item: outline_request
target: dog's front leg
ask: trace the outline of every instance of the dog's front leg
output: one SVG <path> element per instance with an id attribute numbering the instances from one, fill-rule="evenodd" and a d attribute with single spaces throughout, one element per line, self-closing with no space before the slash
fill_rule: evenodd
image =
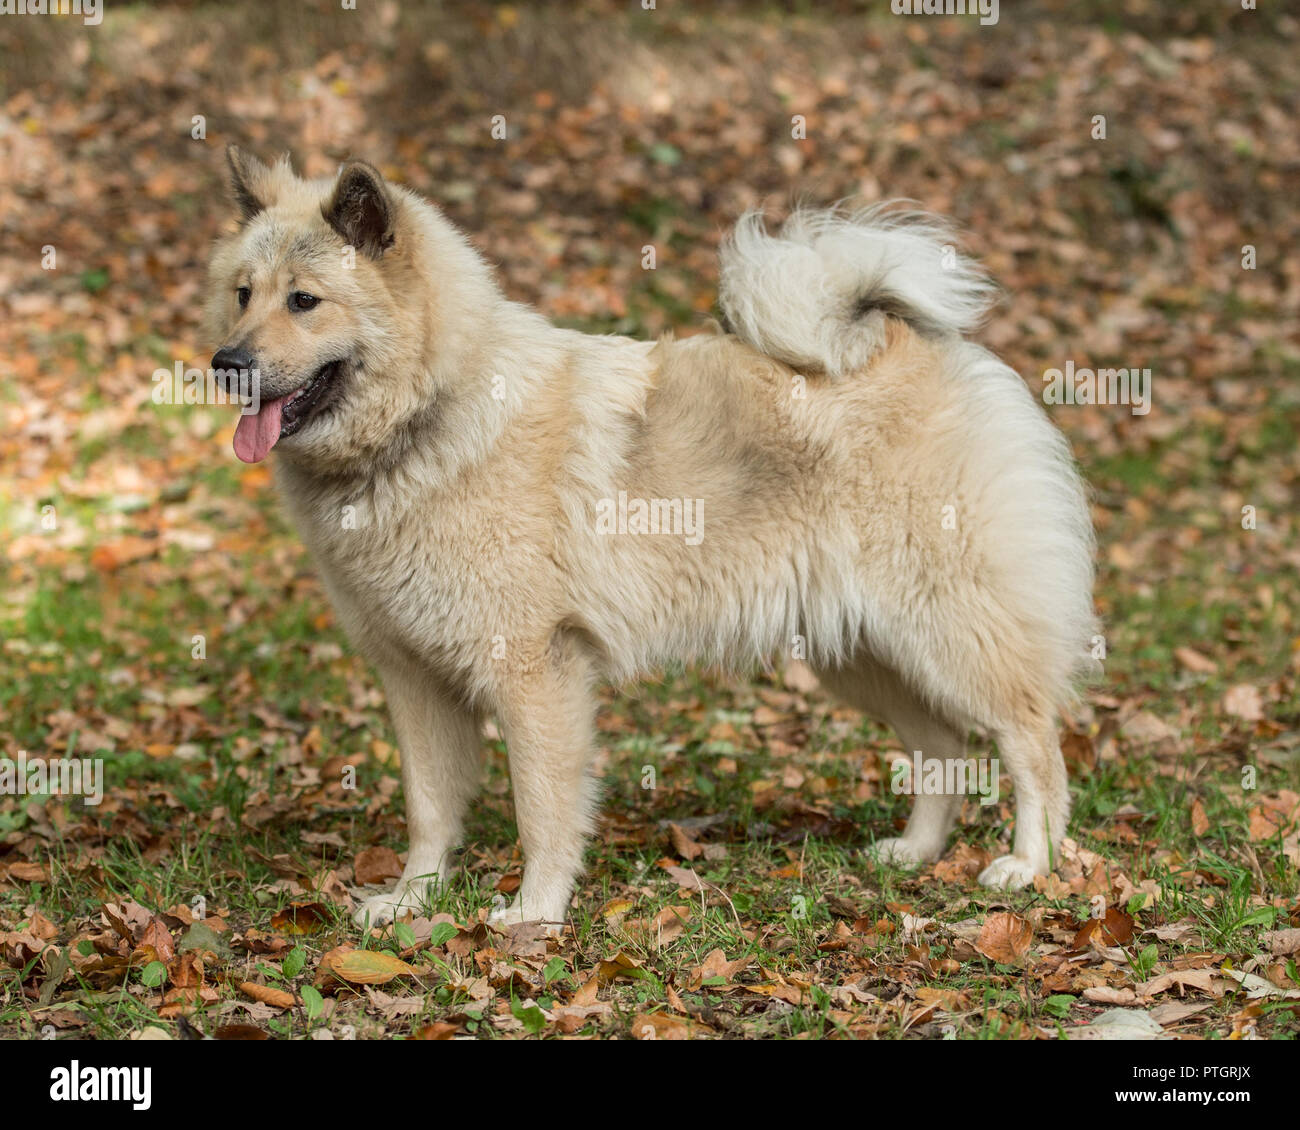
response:
<path id="1" fill-rule="evenodd" d="M 447 872 L 449 856 L 459 843 L 466 811 L 481 782 L 480 718 L 448 698 L 421 669 L 392 666 L 382 670 L 384 686 L 399 745 L 410 849 L 404 871 L 393 890 L 365 899 L 353 914 L 358 925 L 384 925 L 409 909 L 419 913 L 431 886 Z"/>
<path id="2" fill-rule="evenodd" d="M 520 894 L 513 904 L 495 911 L 490 920 L 499 925 L 536 921 L 558 924 L 566 918 L 570 896 L 581 867 L 585 840 L 593 831 L 597 802 L 597 781 L 589 774 L 594 748 L 595 701 L 588 665 L 576 654 L 558 656 L 553 652 L 528 674 L 512 676 L 502 693 L 501 714 L 513 788 L 517 823 L 526 864 Z"/>

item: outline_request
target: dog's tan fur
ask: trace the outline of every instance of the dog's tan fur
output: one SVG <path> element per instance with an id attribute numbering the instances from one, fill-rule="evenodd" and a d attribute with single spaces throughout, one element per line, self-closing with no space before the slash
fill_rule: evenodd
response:
<path id="1" fill-rule="evenodd" d="M 495 713 L 506 738 L 526 874 L 507 921 L 564 919 L 593 817 L 594 687 L 601 678 L 626 679 L 674 658 L 746 667 L 801 646 L 830 689 L 893 725 L 909 750 L 961 759 L 971 727 L 991 733 L 1018 789 L 1016 847 L 980 877 L 991 886 L 1019 886 L 1045 870 L 1067 820 L 1068 790 L 1054 725 L 1091 633 L 1091 535 L 1081 487 L 1064 442 L 1014 373 L 954 332 L 968 319 L 926 298 L 954 285 L 952 305 L 981 306 L 979 279 L 912 278 L 888 253 L 867 270 L 849 252 L 896 238 L 886 221 L 820 219 L 782 241 L 744 224 L 724 256 L 723 305 L 738 331 L 649 343 L 563 331 L 503 297 L 484 262 L 430 204 L 354 162 L 336 178 L 309 182 L 235 152 L 230 163 L 243 226 L 213 253 L 209 316 L 217 340 L 249 349 L 274 396 L 296 387 L 332 356 L 348 357 L 338 401 L 276 447 L 275 478 L 350 637 L 382 675 L 400 745 L 411 848 L 397 889 L 367 900 L 357 918 L 385 922 L 446 872 L 479 778 L 479 727 Z M 598 533 L 595 506 L 624 491 L 630 498 L 703 500 L 703 537 Z M 961 798 L 921 795 L 903 837 L 877 843 L 877 852 L 908 863 L 939 855 Z M 311 313 L 287 313 L 284 294 L 297 287 L 323 299 Z M 810 289 L 827 310 L 797 314 Z M 252 299 L 241 312 L 234 290 L 251 283 Z M 355 267 L 343 267 L 345 243 L 356 247 Z"/>

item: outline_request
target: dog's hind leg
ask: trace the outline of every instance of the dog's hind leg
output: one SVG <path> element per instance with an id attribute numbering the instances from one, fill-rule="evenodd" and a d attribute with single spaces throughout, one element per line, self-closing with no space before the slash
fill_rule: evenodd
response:
<path id="1" fill-rule="evenodd" d="M 1014 784 L 1016 797 L 1016 820 L 1013 852 L 995 859 L 978 877 L 983 886 L 1012 890 L 1031 884 L 1035 875 L 1049 873 L 1054 862 L 1053 854 L 1067 827 L 1069 808 L 1068 775 L 1053 726 L 1046 722 L 1035 725 L 1006 726 L 995 731 L 1000 756 L 1005 759 Z"/>
<path id="2" fill-rule="evenodd" d="M 574 884 L 581 869 L 585 840 L 593 831 L 599 782 L 589 773 L 595 750 L 594 723 L 596 703 L 590 666 L 575 648 L 558 640 L 526 673 L 513 674 L 502 689 L 501 716 L 508 753 L 518 829 L 526 863 L 521 888 L 515 903 L 494 912 L 490 920 L 498 925 L 537 921 L 556 924 L 565 920 Z"/>
<path id="3" fill-rule="evenodd" d="M 930 710 L 892 670 L 861 658 L 847 666 L 819 671 L 823 684 L 851 706 L 886 722 L 894 729 L 908 753 L 917 752 L 945 763 L 944 781 L 963 780 L 963 775 L 947 771 L 947 761 L 965 761 L 965 735 Z M 875 860 L 903 865 L 915 865 L 935 860 L 942 854 L 949 834 L 960 812 L 962 794 L 923 792 L 917 787 L 912 811 L 902 837 L 877 840 L 867 851 Z"/>
<path id="4" fill-rule="evenodd" d="M 448 699 L 422 670 L 391 665 L 381 671 L 399 746 L 409 839 L 408 857 L 402 875 L 393 890 L 365 899 L 353 914 L 358 925 L 384 925 L 408 909 L 420 913 L 432 885 L 446 875 L 450 856 L 460 841 L 464 815 L 480 786 L 482 765 L 479 717 Z"/>

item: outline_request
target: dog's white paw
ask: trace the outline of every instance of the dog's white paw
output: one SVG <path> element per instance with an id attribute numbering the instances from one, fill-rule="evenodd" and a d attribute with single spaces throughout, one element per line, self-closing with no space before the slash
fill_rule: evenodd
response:
<path id="1" fill-rule="evenodd" d="M 1031 885 L 1038 870 L 1032 861 L 1013 854 L 1007 854 L 992 861 L 978 877 L 978 881 L 982 886 L 1007 891 L 1018 890 Z"/>
<path id="2" fill-rule="evenodd" d="M 930 861 L 932 857 L 930 853 L 917 844 L 902 837 L 878 840 L 865 849 L 865 854 L 877 864 L 891 864 L 898 867 L 916 867 Z"/>
<path id="3" fill-rule="evenodd" d="M 353 912 L 353 921 L 363 929 L 368 925 L 372 927 L 385 926 L 402 917 L 409 911 L 416 916 L 422 913 L 428 885 L 416 884 L 407 885 L 399 883 L 393 890 L 377 894 L 363 900 Z"/>

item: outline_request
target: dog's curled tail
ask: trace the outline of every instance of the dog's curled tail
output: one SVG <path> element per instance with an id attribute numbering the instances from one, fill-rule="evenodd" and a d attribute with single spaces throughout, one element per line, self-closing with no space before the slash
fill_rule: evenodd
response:
<path id="1" fill-rule="evenodd" d="M 957 253 L 952 230 L 938 217 L 915 211 L 887 211 L 889 203 L 858 211 L 797 209 L 775 235 L 768 232 L 761 212 L 747 212 L 722 244 L 719 300 L 730 330 L 748 344 L 793 367 L 838 377 L 864 367 L 885 342 L 886 319 L 895 316 L 925 335 L 962 334 L 978 326 L 997 291 L 977 263 Z"/>

